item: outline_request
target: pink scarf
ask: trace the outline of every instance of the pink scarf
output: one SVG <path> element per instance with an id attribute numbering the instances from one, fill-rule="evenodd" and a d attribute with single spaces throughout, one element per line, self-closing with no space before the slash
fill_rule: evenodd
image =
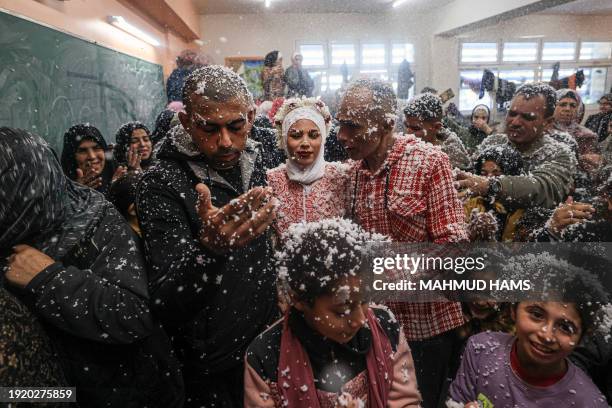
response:
<path id="1" fill-rule="evenodd" d="M 287 407 L 321 408 L 319 402 L 314 382 L 314 376 L 309 358 L 298 338 L 294 336 L 288 325 L 288 312 L 284 320 L 281 341 L 277 380 L 278 393 Z M 388 396 L 392 384 L 393 372 L 392 350 L 390 342 L 372 311 L 368 308 L 367 320 L 372 336 L 371 346 L 366 358 L 368 384 L 368 405 L 373 408 L 386 408 Z"/>

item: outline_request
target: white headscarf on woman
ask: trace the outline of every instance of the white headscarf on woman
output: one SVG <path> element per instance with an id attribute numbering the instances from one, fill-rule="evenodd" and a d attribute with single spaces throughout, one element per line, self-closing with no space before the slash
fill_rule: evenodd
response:
<path id="1" fill-rule="evenodd" d="M 325 169 L 324 152 L 324 147 L 327 135 L 327 129 L 324 118 L 316 109 L 309 107 L 300 107 L 289 112 L 284 119 L 282 123 L 282 146 L 288 158 L 286 165 L 287 174 L 290 180 L 303 184 L 308 185 L 323 177 Z M 322 139 L 320 148 L 318 154 L 313 163 L 304 169 L 297 165 L 288 152 L 287 144 L 288 132 L 292 125 L 302 119 L 306 119 L 311 121 L 318 127 Z"/>

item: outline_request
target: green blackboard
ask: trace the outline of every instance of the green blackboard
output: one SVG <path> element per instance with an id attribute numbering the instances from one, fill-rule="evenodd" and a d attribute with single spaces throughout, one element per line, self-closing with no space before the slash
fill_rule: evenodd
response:
<path id="1" fill-rule="evenodd" d="M 166 100 L 161 66 L 138 59 L 15 16 L 0 12 L 0 125 L 27 129 L 44 137 L 60 153 L 64 133 L 71 125 L 79 123 L 89 123 L 99 128 L 107 141 L 113 142 L 115 133 L 121 124 L 133 120 L 140 120 L 149 125 L 153 124 L 156 116 L 164 107 Z"/>

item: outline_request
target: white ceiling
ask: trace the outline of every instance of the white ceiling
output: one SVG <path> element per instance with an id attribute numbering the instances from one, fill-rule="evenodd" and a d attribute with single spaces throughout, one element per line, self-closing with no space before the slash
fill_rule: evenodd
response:
<path id="1" fill-rule="evenodd" d="M 201 14 L 225 14 L 280 13 L 385 13 L 394 10 L 421 12 L 444 6 L 455 0 L 408 0 L 396 9 L 391 8 L 394 0 L 271 0 L 271 8 L 265 8 L 265 0 L 193 0 Z"/>
<path id="2" fill-rule="evenodd" d="M 612 14 L 612 0 L 576 0 L 569 3 L 547 9 L 540 12 L 543 14 L 562 14 L 585 15 L 593 15 Z"/>

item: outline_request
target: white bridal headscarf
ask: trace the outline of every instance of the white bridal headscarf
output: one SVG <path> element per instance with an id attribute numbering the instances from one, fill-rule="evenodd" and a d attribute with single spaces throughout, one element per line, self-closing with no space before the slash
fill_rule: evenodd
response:
<path id="1" fill-rule="evenodd" d="M 282 125 L 282 145 L 288 158 L 286 165 L 286 169 L 289 179 L 303 184 L 308 185 L 323 177 L 325 169 L 324 152 L 324 147 L 327 135 L 327 129 L 324 118 L 315 108 L 307 107 L 300 107 L 288 113 L 284 119 Z M 288 131 L 292 125 L 302 119 L 306 119 L 312 121 L 319 129 L 321 136 L 321 147 L 317 156 L 312 164 L 303 170 L 298 166 L 290 156 L 287 147 L 287 143 Z"/>

